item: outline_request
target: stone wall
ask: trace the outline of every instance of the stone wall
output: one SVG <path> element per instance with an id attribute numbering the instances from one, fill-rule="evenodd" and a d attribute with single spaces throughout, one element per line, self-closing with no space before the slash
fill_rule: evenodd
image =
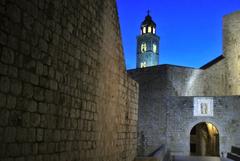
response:
<path id="1" fill-rule="evenodd" d="M 214 117 L 205 117 L 193 116 L 193 97 L 163 97 L 161 96 L 156 99 L 144 99 L 145 104 L 141 105 L 142 101 L 141 102 L 142 97 L 140 96 L 139 116 L 138 129 L 139 127 L 138 146 L 138 155 L 140 156 L 147 155 L 154 151 L 162 144 L 166 144 L 172 155 L 190 155 L 190 132 L 192 128 L 196 125 L 201 122 L 209 122 L 213 124 L 218 128 L 220 137 L 219 138 L 220 151 L 220 155 L 223 151 L 224 155 L 231 150 L 231 146 L 234 145 L 240 146 L 240 117 L 239 119 L 240 111 L 239 105 L 240 99 L 238 96 L 224 97 L 214 97 Z"/>
<path id="2" fill-rule="evenodd" d="M 124 161 L 132 161 L 136 154 L 136 130 L 138 95 L 138 85 L 127 76 L 125 69 L 116 5 L 114 0 L 93 0 L 89 1 L 83 0 L 23 0 L 19 1 L 11 0 L 1 0 L 0 5 L 0 130 L 0 160 L 33 161 L 111 161 L 115 160 Z"/>
<path id="3" fill-rule="evenodd" d="M 239 64 L 240 58 L 240 11 L 233 13 L 225 16 L 223 20 L 223 45 L 224 55 L 226 58 L 226 74 L 228 83 L 227 86 L 227 94 L 230 95 L 239 95 L 240 93 L 240 62 Z"/>
<path id="4" fill-rule="evenodd" d="M 168 110 L 167 125 L 166 136 L 167 134 L 167 145 L 171 150 L 172 154 L 179 154 L 184 155 L 182 154 L 188 155 L 190 151 L 190 132 L 193 127 L 197 124 L 201 122 L 209 122 L 215 125 L 219 131 L 220 153 L 223 152 L 226 156 L 226 152 L 230 151 L 232 145 L 240 145 L 240 117 L 239 119 L 240 111 L 239 105 L 240 101 L 240 96 L 234 96 L 230 97 L 213 97 L 214 103 L 214 117 L 206 116 L 193 116 L 193 97 L 168 97 L 173 101 L 168 101 L 168 104 L 165 105 Z M 178 106 L 181 105 L 181 108 Z"/>
<path id="5" fill-rule="evenodd" d="M 164 106 L 160 106 L 163 102 L 158 98 L 173 92 L 172 91 L 171 88 L 167 83 L 166 78 L 167 73 L 166 72 L 167 66 L 162 66 L 158 67 L 154 67 L 137 69 L 136 70 L 128 71 L 128 74 L 132 76 L 139 84 L 139 100 L 138 123 L 138 156 L 147 156 L 158 148 L 159 148 L 162 143 L 166 143 L 165 131 L 166 129 L 166 119 L 165 115 L 158 115 L 161 114 L 166 114 L 166 109 L 160 107 Z"/>
<path id="6" fill-rule="evenodd" d="M 204 70 L 203 74 L 200 79 L 202 85 L 204 89 L 203 95 L 219 96 L 230 95 L 239 95 L 240 93 L 240 70 L 239 72 L 240 66 L 240 62 L 239 64 L 240 57 L 239 52 L 240 54 L 240 11 L 238 11 L 225 16 L 224 15 L 223 22 L 223 53 L 224 59 L 223 59 L 209 67 Z"/>
<path id="7" fill-rule="evenodd" d="M 169 95 L 166 96 L 195 96 L 203 95 L 204 90 L 203 85 L 202 79 L 204 74 L 203 71 L 204 70 L 198 69 L 185 67 L 177 66 L 168 66 L 167 71 L 167 78 L 166 78 L 171 85 L 175 92 L 175 94 Z"/>
<path id="8" fill-rule="evenodd" d="M 223 59 L 211 65 L 207 68 L 200 71 L 196 69 L 192 71 L 186 68 L 190 74 L 185 75 L 185 79 L 178 76 L 178 70 L 174 69 L 168 73 L 178 78 L 172 80 L 176 87 L 180 89 L 179 96 L 224 96 L 239 95 L 240 93 L 240 62 L 239 64 L 240 57 L 239 52 L 240 54 L 240 11 L 237 11 L 223 17 Z M 178 81 L 180 77 L 181 81 Z"/>
<path id="9" fill-rule="evenodd" d="M 227 95 L 226 90 L 227 92 L 227 86 L 226 63 L 226 59 L 224 59 L 211 66 L 203 71 L 202 73 L 201 80 L 200 80 L 202 85 L 203 91 L 203 95 L 201 96 L 222 96 Z M 194 96 L 193 94 L 192 96 Z"/>
<path id="10" fill-rule="evenodd" d="M 181 67 L 172 65 L 161 65 L 140 69 L 129 70 L 128 72 L 131 77 L 139 83 L 139 92 L 138 137 L 138 155 L 147 155 L 158 148 L 162 144 L 167 144 L 172 151 L 177 154 L 189 154 L 189 137 L 190 131 L 187 131 L 199 122 L 204 121 L 209 121 L 216 125 L 220 130 L 220 152 L 225 152 L 230 151 L 231 144 L 239 143 L 240 137 L 238 129 L 240 120 L 239 119 L 240 110 L 238 104 L 240 100 L 239 97 L 214 97 L 216 114 L 214 117 L 208 118 L 198 118 L 192 116 L 193 105 L 191 96 L 225 96 L 240 95 L 240 65 L 239 61 L 240 57 L 239 52 L 240 54 L 240 12 L 236 12 L 224 17 L 223 26 L 224 35 L 223 39 L 224 49 L 224 55 L 217 58 L 208 63 L 205 68 L 197 69 L 185 67 Z M 180 97 L 182 96 L 189 96 L 187 97 Z"/>
<path id="11" fill-rule="evenodd" d="M 163 144 L 167 144 L 166 132 L 168 124 L 167 125 L 168 110 L 166 104 L 172 101 L 169 96 L 198 95 L 203 95 L 203 90 L 201 82 L 202 70 L 200 69 L 189 68 L 171 65 L 161 65 L 157 66 L 138 69 L 130 70 L 129 69 L 128 73 L 131 77 L 139 83 L 139 102 L 138 125 L 138 156 L 144 156 L 148 155 L 154 151 L 158 148 Z"/>
<path id="12" fill-rule="evenodd" d="M 128 74 L 135 80 L 138 82 L 141 89 L 140 90 L 140 94 L 146 95 L 150 94 L 154 97 L 155 95 L 160 96 L 184 96 L 203 95 L 204 90 L 202 82 L 203 74 L 203 70 L 199 69 L 192 68 L 165 64 L 161 65 L 150 67 L 138 69 L 128 70 Z M 145 89 L 141 90 L 143 87 Z"/>

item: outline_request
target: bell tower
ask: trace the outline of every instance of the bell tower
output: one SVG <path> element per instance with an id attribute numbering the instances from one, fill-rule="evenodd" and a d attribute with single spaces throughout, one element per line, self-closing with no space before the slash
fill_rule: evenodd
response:
<path id="1" fill-rule="evenodd" d="M 138 36 L 137 37 L 137 61 L 136 66 L 137 68 L 141 68 L 158 65 L 159 63 L 159 45 L 160 37 L 156 35 L 156 25 L 152 18 L 149 14 L 149 10 L 148 13 L 144 20 L 141 24 L 141 28 L 140 33 L 142 33 Z"/>

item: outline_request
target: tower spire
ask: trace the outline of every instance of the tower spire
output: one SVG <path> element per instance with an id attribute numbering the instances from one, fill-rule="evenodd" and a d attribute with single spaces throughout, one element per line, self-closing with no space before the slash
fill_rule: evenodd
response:
<path id="1" fill-rule="evenodd" d="M 150 10 L 148 8 L 147 13 L 148 17 L 150 14 Z"/>

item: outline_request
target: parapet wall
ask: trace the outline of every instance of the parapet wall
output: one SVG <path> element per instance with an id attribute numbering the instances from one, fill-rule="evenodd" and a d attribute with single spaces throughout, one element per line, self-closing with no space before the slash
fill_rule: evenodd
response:
<path id="1" fill-rule="evenodd" d="M 133 161 L 136 154 L 136 134 L 138 103 L 138 85 L 126 75 L 116 5 L 114 0 L 95 0 L 91 1 L 81 0 L 55 0 L 1 0 L 0 5 L 0 123 L 0 160 L 61 161 Z"/>

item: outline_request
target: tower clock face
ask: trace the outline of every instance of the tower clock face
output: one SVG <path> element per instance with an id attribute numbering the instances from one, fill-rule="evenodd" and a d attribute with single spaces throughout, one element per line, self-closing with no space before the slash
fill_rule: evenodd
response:
<path id="1" fill-rule="evenodd" d="M 142 53 L 146 52 L 147 48 L 147 47 L 146 43 L 142 43 L 141 46 L 141 53 Z"/>

